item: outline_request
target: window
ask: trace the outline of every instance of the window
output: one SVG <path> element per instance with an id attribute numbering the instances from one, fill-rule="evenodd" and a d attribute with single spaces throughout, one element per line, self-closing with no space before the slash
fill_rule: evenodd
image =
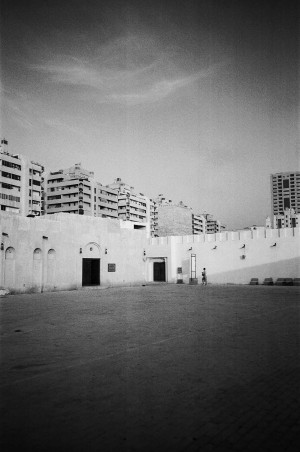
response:
<path id="1" fill-rule="evenodd" d="M 2 183 L 2 188 L 9 189 L 10 189 L 19 188 L 15 186 L 10 184 L 4 183 Z"/>
<path id="2" fill-rule="evenodd" d="M 20 165 L 10 162 L 3 160 L 2 161 L 2 165 L 8 167 L 13 168 L 19 170 L 21 170 L 21 165 Z"/>
<path id="3" fill-rule="evenodd" d="M 283 182 L 283 188 L 289 188 L 289 179 L 284 179 Z"/>
<path id="4" fill-rule="evenodd" d="M 11 178 L 9 179 L 19 180 L 20 182 L 21 178 L 19 175 L 17 175 L 13 174 L 2 171 L 1 174 L 2 172 L 2 177 Z"/>
<path id="5" fill-rule="evenodd" d="M 35 185 L 40 186 L 41 184 L 41 182 L 36 180 L 33 180 L 33 185 Z"/>
<path id="6" fill-rule="evenodd" d="M 0 194 L 0 198 L 5 199 L 12 201 L 15 201 L 20 202 L 20 197 L 17 197 L 12 195 L 2 194 L 4 193 Z"/>
<path id="7" fill-rule="evenodd" d="M 61 199 L 61 195 L 55 195 L 51 196 L 47 196 L 47 198 L 48 200 Z"/>
<path id="8" fill-rule="evenodd" d="M 289 208 L 290 208 L 290 199 L 288 198 L 284 198 L 284 209 Z"/>

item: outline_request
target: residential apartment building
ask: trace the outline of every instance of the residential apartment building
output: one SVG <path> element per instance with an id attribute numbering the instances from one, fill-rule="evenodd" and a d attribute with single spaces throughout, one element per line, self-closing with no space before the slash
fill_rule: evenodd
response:
<path id="1" fill-rule="evenodd" d="M 152 201 L 142 193 L 136 193 L 133 187 L 123 182 L 121 178 L 116 178 L 113 183 L 106 186 L 114 190 L 118 193 L 118 217 L 124 220 L 130 221 L 138 223 L 150 223 L 151 213 L 152 210 L 152 218 L 154 218 L 154 206 Z"/>
<path id="2" fill-rule="evenodd" d="M 274 229 L 288 228 L 292 228 L 299 227 L 300 223 L 300 213 L 296 213 L 294 209 L 285 209 L 283 213 L 281 214 L 274 215 L 273 220 L 273 225 Z"/>
<path id="3" fill-rule="evenodd" d="M 193 234 L 212 234 L 220 232 L 226 227 L 221 225 L 220 221 L 214 219 L 212 215 L 210 214 L 205 213 L 201 214 L 193 214 Z"/>
<path id="4" fill-rule="evenodd" d="M 43 184 L 44 210 L 44 214 L 51 214 L 60 212 L 73 213 L 83 215 L 113 218 L 118 218 L 118 196 L 115 190 L 104 186 L 95 180 L 93 172 L 86 170 L 81 167 L 81 162 L 67 169 L 46 173 L 45 172 Z"/>
<path id="5" fill-rule="evenodd" d="M 222 228 L 221 225 L 220 221 L 217 220 L 213 218 L 214 217 L 210 214 L 206 214 L 206 213 L 202 215 L 205 217 L 206 221 L 206 234 L 212 234 L 220 232 Z"/>
<path id="6" fill-rule="evenodd" d="M 201 234 L 205 234 L 206 232 L 206 219 L 204 215 L 200 214 L 194 214 L 193 212 L 192 217 L 192 233 L 196 235 Z"/>
<path id="7" fill-rule="evenodd" d="M 159 194 L 155 201 L 157 213 L 157 235 L 161 236 L 164 235 L 191 235 L 206 234 L 220 232 L 223 228 L 218 220 L 215 220 L 211 214 L 204 213 L 200 214 L 194 213 L 192 209 L 186 205 L 181 201 L 179 203 L 175 203 L 171 200 L 166 198 L 163 194 Z"/>
<path id="8" fill-rule="evenodd" d="M 134 228 L 146 228 L 150 236 L 177 235 L 186 235 L 218 232 L 221 224 L 207 214 L 194 214 L 191 208 L 180 202 L 176 204 L 166 198 L 161 194 L 154 200 L 141 193 L 136 193 L 133 187 L 125 183 L 119 178 L 115 179 L 113 183 L 105 186 L 95 180 L 94 172 L 83 169 L 80 162 L 69 168 L 45 172 L 43 166 L 21 155 L 16 155 L 6 152 L 7 140 L 2 140 L 0 150 L 0 158 L 1 170 L 0 179 L 1 189 L 0 194 L 1 210 L 13 211 L 25 215 L 46 215 L 62 212 L 99 217 L 116 218 L 134 222 Z"/>
<path id="9" fill-rule="evenodd" d="M 44 168 L 41 164 L 30 160 L 26 157 L 20 154 L 12 154 L 7 151 L 8 143 L 6 140 L 1 140 L 0 153 L 0 164 L 1 168 L 0 179 L 0 202 L 2 211 L 8 211 L 17 213 L 25 216 L 30 215 L 41 215 L 42 204 L 41 185 Z"/>
<path id="10" fill-rule="evenodd" d="M 284 215 L 285 209 L 293 209 L 296 214 L 300 213 L 300 172 L 285 172 L 281 173 L 271 174 L 270 178 L 271 180 L 271 193 L 272 215 L 276 216 L 279 215 Z"/>

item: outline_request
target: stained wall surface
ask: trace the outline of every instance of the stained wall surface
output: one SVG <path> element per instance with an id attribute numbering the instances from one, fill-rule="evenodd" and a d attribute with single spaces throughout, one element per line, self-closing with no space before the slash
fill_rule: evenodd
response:
<path id="1" fill-rule="evenodd" d="M 160 237 L 175 235 L 175 236 L 184 235 L 192 235 L 192 211 L 188 208 L 182 206 L 170 205 L 163 205 L 161 206 L 157 206 L 157 213 L 158 221 L 157 232 Z"/>

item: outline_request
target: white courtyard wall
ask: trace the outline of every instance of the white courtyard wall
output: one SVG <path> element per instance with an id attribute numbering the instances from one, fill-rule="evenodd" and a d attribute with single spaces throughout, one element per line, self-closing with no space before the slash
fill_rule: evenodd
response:
<path id="1" fill-rule="evenodd" d="M 107 219 L 61 213 L 43 217 L 29 218 L 3 212 L 0 216 L 0 234 L 4 249 L 0 251 L 0 286 L 8 289 L 12 292 L 33 292 L 77 289 L 82 287 L 82 259 L 94 257 L 100 259 L 100 286 L 113 286 L 138 285 L 153 281 L 153 263 L 164 261 L 166 266 L 166 281 L 175 283 L 177 279 L 177 269 L 181 266 L 183 282 L 188 283 L 191 276 L 191 254 L 196 254 L 196 276 L 201 283 L 202 268 L 206 266 L 209 283 L 231 284 L 248 284 L 251 278 L 258 278 L 261 284 L 266 277 L 272 277 L 274 281 L 279 277 L 300 278 L 300 228 L 270 229 L 262 229 L 202 235 L 170 236 L 147 239 L 145 230 L 127 229 L 121 220 Z M 116 272 L 108 272 L 108 264 L 115 264 Z"/>
<path id="2" fill-rule="evenodd" d="M 252 278 L 258 278 L 261 284 L 266 277 L 272 277 L 275 282 L 277 278 L 295 278 L 300 277 L 300 228 L 287 228 L 283 230 L 271 229 L 248 231 L 226 232 L 214 234 L 198 235 L 162 238 L 152 238 L 147 249 L 148 266 L 152 265 L 152 258 L 161 256 L 168 257 L 167 268 L 167 282 L 177 282 L 177 268 L 182 267 L 183 282 L 188 283 L 191 276 L 191 254 L 196 254 L 196 276 L 200 283 L 203 266 L 207 269 L 208 283 L 243 284 L 248 284 Z"/>
<path id="3" fill-rule="evenodd" d="M 30 218 L 14 215 L 4 214 L 0 216 L 0 231 L 4 248 L 1 252 L 0 275 L 0 286 L 7 288 L 12 292 L 33 292 L 76 289 L 82 286 L 82 258 L 100 258 L 100 285 L 108 286 L 137 284 L 145 282 L 145 269 L 143 252 L 147 240 L 145 231 L 120 227 L 120 221 L 61 213 L 44 217 Z M 108 272 L 108 264 L 115 264 L 116 272 Z"/>

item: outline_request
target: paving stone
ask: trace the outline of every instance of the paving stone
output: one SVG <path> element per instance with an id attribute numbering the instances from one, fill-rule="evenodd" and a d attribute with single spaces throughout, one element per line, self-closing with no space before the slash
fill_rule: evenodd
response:
<path id="1" fill-rule="evenodd" d="M 19 295 L 10 295 L 0 301 L 1 327 L 1 414 L 1 451 L 27 450 L 36 451 L 136 451 L 193 452 L 198 451 L 273 451 L 278 443 L 283 451 L 292 452 L 299 439 L 300 387 L 299 347 L 300 339 L 299 287 L 206 286 L 205 294 L 199 286 L 157 285 L 150 287 Z"/>

